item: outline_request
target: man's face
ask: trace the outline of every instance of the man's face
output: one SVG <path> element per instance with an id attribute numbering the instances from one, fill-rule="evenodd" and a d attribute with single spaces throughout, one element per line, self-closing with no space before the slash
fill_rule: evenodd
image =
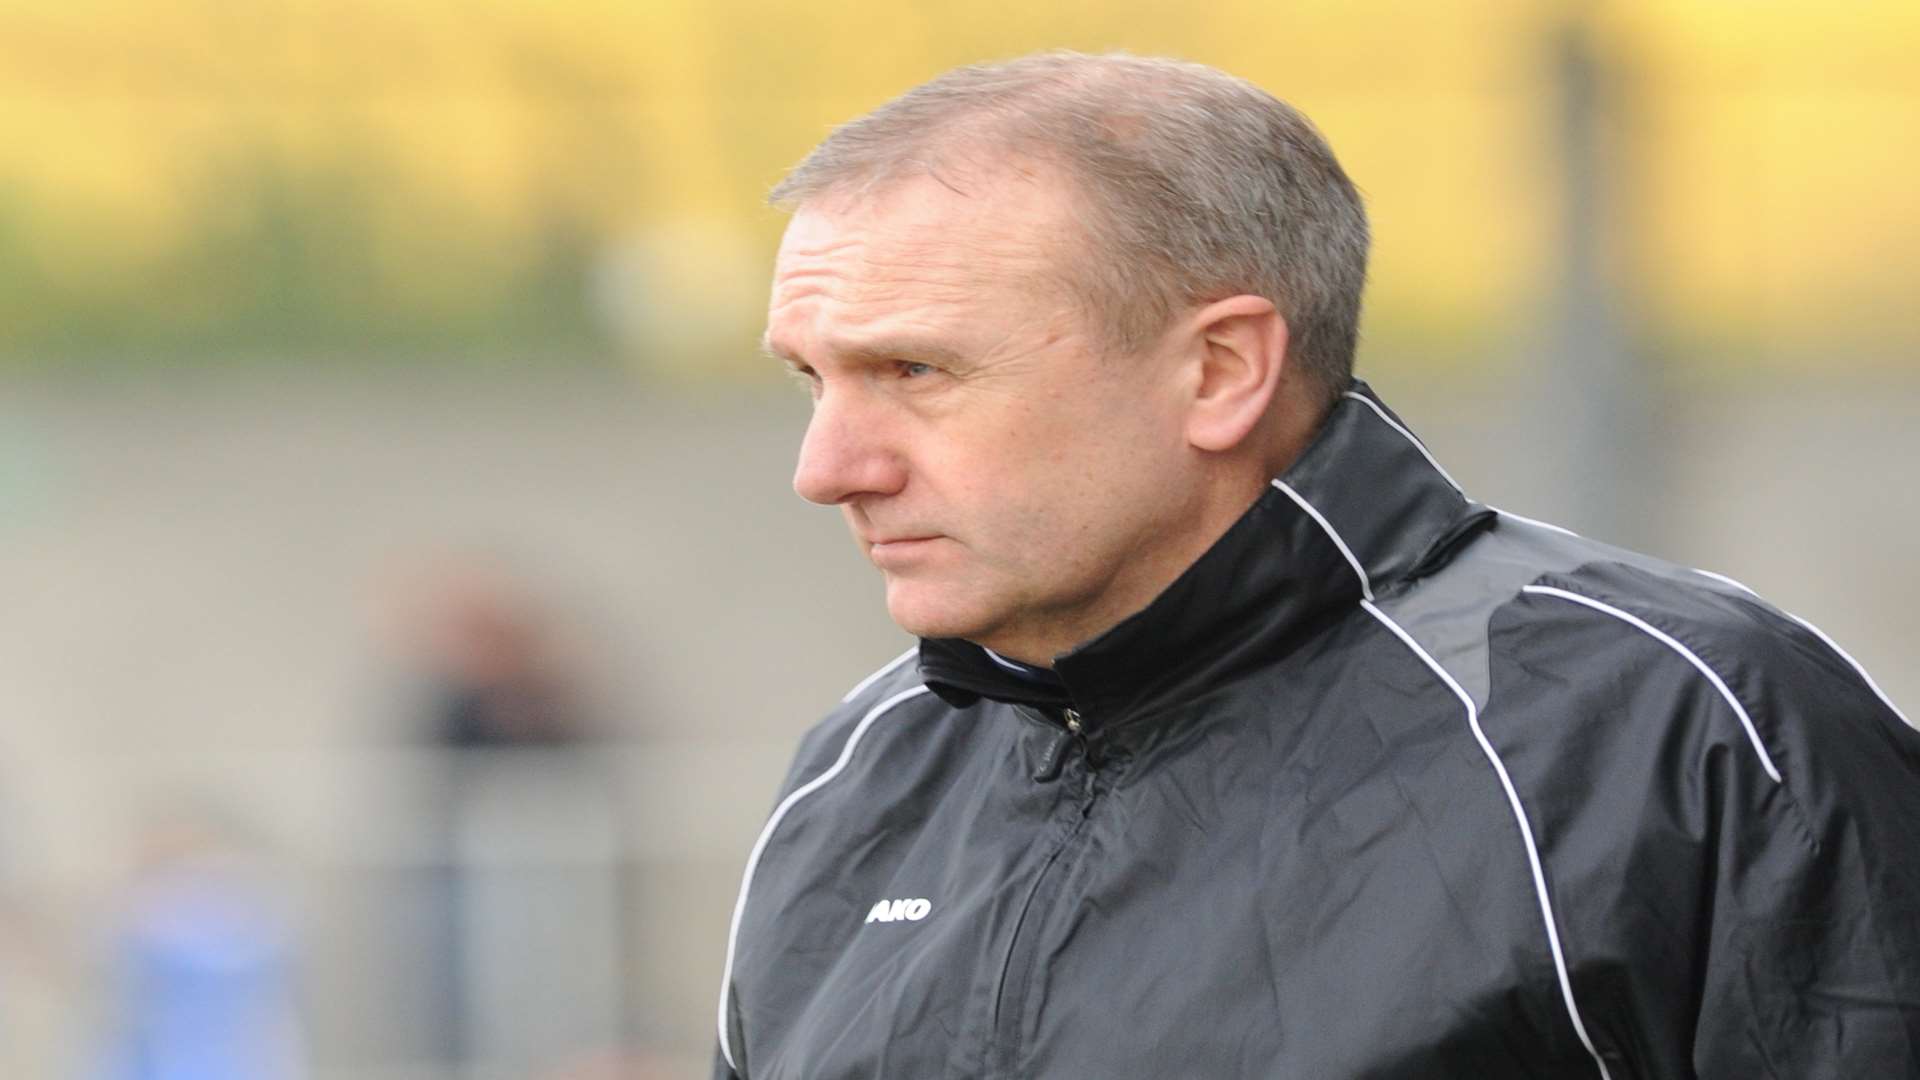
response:
<path id="1" fill-rule="evenodd" d="M 840 507 L 859 547 L 884 576 L 889 614 L 905 629 L 920 636 L 965 638 L 1017 657 L 1043 662 L 1138 610 L 1184 566 L 1170 564 L 1184 518 L 1192 517 L 1194 456 L 1183 436 L 1179 366 L 1160 355 L 1106 357 L 1049 260 L 1084 257 L 1071 223 L 1071 190 L 1049 174 L 1023 174 L 1008 168 L 971 182 L 963 195 L 928 177 L 902 181 L 860 201 L 841 199 L 803 206 L 788 227 L 775 267 L 767 346 L 808 380 L 815 403 L 793 483 L 803 498 Z"/>

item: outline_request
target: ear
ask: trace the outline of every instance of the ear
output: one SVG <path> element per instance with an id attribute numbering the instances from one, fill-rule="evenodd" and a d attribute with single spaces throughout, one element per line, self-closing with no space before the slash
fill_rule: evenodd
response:
<path id="1" fill-rule="evenodd" d="M 1187 441 L 1198 449 L 1215 452 L 1231 450 L 1243 444 L 1267 413 L 1283 376 L 1289 328 L 1270 300 L 1250 295 L 1242 295 L 1211 303 L 1192 316 L 1193 368 L 1186 428 Z"/>

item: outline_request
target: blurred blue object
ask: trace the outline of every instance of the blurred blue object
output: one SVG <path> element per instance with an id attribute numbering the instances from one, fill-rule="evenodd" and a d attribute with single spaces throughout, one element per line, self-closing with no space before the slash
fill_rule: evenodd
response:
<path id="1" fill-rule="evenodd" d="M 294 1080 L 304 1074 L 293 991 L 295 950 L 292 932 L 267 896 L 232 858 L 216 855 L 190 855 L 146 872 L 131 890 L 125 920 L 113 942 L 119 1022 L 108 1053 L 105 1080 Z"/>

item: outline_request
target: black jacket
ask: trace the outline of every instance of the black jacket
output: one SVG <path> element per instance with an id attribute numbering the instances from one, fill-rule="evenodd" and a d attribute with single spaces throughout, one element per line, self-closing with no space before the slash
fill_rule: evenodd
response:
<path id="1" fill-rule="evenodd" d="M 1470 502 L 1365 386 L 1355 385 L 1299 462 L 1204 556 L 1144 611 L 1057 661 L 1054 684 L 1012 672 L 974 644 L 935 639 L 863 684 L 805 737 L 776 809 L 751 853 L 730 935 L 716 1075 L 744 1080 L 1460 1077 L 1920 1078 L 1920 738 L 1837 645 L 1730 581 L 1612 548 Z"/>

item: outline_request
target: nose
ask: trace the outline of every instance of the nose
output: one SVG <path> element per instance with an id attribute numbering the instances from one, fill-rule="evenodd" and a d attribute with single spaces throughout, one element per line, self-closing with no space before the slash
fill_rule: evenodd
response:
<path id="1" fill-rule="evenodd" d="M 793 485 L 799 496 L 820 505 L 835 505 L 864 496 L 893 495 L 905 484 L 905 466 L 889 437 L 887 421 L 880 411 L 862 399 L 857 389 L 829 389 L 818 397 L 799 454 Z"/>

